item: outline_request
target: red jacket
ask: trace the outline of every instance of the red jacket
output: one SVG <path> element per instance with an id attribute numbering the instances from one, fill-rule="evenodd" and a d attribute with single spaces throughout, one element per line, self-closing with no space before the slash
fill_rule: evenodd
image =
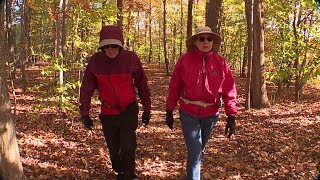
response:
<path id="1" fill-rule="evenodd" d="M 204 53 L 196 49 L 181 56 L 176 65 L 169 85 L 169 94 L 167 100 L 166 109 L 172 110 L 176 107 L 178 100 L 180 105 L 180 110 L 199 118 L 208 117 L 218 113 L 219 109 L 218 103 L 219 101 L 219 97 L 222 96 L 224 103 L 226 114 L 235 116 L 237 112 L 236 99 L 236 89 L 234 79 L 231 71 L 225 59 L 225 58 L 214 52 Z M 185 103 L 180 97 L 193 101 L 202 101 L 208 103 L 214 103 L 214 105 L 203 107 Z"/>
<path id="2" fill-rule="evenodd" d="M 128 105 L 136 100 L 135 86 L 136 88 L 145 112 L 150 112 L 151 106 L 150 91 L 147 85 L 147 79 L 139 59 L 135 53 L 121 48 L 116 58 L 112 59 L 108 58 L 104 52 L 100 51 L 96 53 L 91 57 L 84 74 L 82 84 L 80 91 L 80 111 L 82 116 L 89 115 L 91 98 L 95 90 L 98 89 L 99 93 L 99 98 L 101 102 L 101 113 L 108 115 L 120 114 Z"/>

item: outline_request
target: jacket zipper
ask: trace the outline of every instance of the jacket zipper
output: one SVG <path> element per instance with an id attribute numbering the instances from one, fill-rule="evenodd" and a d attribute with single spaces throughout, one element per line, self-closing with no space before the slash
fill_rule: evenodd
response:
<path id="1" fill-rule="evenodd" d="M 201 101 L 203 101 L 204 91 L 205 79 L 204 81 L 206 71 L 205 66 L 205 54 L 203 54 L 202 57 L 202 94 Z M 198 118 L 200 118 L 200 115 L 201 109 L 203 107 L 199 106 Z"/>
<path id="2" fill-rule="evenodd" d="M 111 79 L 109 75 L 108 78 L 113 91 L 114 95 L 115 106 L 120 110 L 121 110 L 121 106 L 120 106 L 116 91 L 111 81 Z"/>

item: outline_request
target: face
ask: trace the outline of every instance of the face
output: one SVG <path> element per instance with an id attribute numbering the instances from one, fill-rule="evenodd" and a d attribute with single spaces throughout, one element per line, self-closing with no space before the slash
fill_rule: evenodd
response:
<path id="1" fill-rule="evenodd" d="M 195 42 L 195 46 L 202 52 L 208 52 L 212 50 L 213 42 L 213 36 L 210 34 L 200 34 L 196 36 L 198 37 L 197 38 Z"/>
<path id="2" fill-rule="evenodd" d="M 112 44 L 110 44 L 103 47 L 105 54 L 106 52 L 107 57 L 111 58 L 115 58 L 118 54 L 119 52 L 120 46 Z"/>

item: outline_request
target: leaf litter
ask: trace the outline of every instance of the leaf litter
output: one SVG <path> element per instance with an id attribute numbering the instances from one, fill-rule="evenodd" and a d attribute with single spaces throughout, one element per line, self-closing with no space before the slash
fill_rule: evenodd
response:
<path id="1" fill-rule="evenodd" d="M 202 179 L 208 180 L 215 179 L 312 179 L 320 159 L 320 95 L 319 86 L 306 85 L 299 104 L 293 102 L 293 88 L 287 90 L 273 99 L 271 107 L 258 110 L 252 109 L 248 111 L 244 109 L 244 89 L 246 80 L 235 75 L 239 99 L 239 113 L 237 117 L 237 127 L 235 136 L 230 141 L 223 137 L 225 122 L 225 115 L 221 114 L 221 119 L 217 124 L 207 145 L 202 162 Z M 99 108 L 95 105 L 92 112 L 94 123 L 94 130 L 90 132 L 85 130 L 76 113 L 63 114 L 56 108 L 50 108 L 33 112 L 29 111 L 33 105 L 39 103 L 36 99 L 38 92 L 30 91 L 23 93 L 18 90 L 17 101 L 16 128 L 21 158 L 23 164 L 24 172 L 28 179 L 114 179 L 115 174 L 111 169 L 111 165 L 98 117 Z M 137 140 L 136 167 L 138 176 L 142 179 L 185 179 L 186 149 L 181 131 L 177 113 L 175 110 L 175 122 L 173 132 L 165 126 L 165 104 L 170 77 L 165 76 L 165 66 L 157 64 L 145 64 L 145 69 L 148 77 L 152 95 L 152 118 L 148 126 L 144 127 L 140 121 L 137 131 Z M 30 86 L 36 84 L 34 72 L 40 72 L 32 68 L 29 72 L 33 76 L 27 76 Z M 275 87 L 268 87 L 268 93 L 274 95 Z"/>

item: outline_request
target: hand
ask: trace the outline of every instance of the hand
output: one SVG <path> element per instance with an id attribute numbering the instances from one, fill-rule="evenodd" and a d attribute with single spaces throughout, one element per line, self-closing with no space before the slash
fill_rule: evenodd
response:
<path id="1" fill-rule="evenodd" d="M 174 122 L 173 114 L 173 110 L 166 110 L 166 123 L 168 127 L 169 127 L 172 131 Z"/>
<path id="2" fill-rule="evenodd" d="M 93 128 L 93 122 L 91 118 L 89 117 L 91 116 L 82 116 L 81 119 L 82 122 L 87 129 L 92 130 Z"/>
<path id="3" fill-rule="evenodd" d="M 142 123 L 145 125 L 143 126 L 147 126 L 150 120 L 151 116 L 150 112 L 143 112 L 142 117 Z"/>
<path id="4" fill-rule="evenodd" d="M 225 129 L 225 137 L 226 135 L 228 139 L 229 138 L 234 134 L 235 130 L 235 125 L 236 127 L 235 122 L 235 118 L 236 117 L 229 115 L 227 119 L 227 121 Z"/>

